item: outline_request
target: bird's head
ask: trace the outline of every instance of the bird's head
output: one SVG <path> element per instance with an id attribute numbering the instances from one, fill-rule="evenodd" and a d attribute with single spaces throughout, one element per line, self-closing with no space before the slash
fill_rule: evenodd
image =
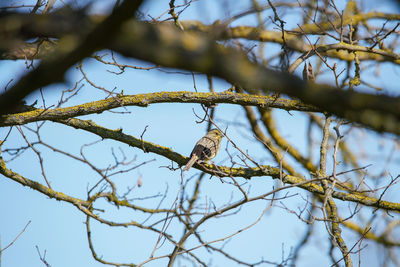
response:
<path id="1" fill-rule="evenodd" d="M 216 129 L 214 129 L 210 130 L 207 134 L 207 136 L 211 137 L 209 138 L 214 138 L 221 139 L 223 136 L 222 132 L 220 130 Z"/>

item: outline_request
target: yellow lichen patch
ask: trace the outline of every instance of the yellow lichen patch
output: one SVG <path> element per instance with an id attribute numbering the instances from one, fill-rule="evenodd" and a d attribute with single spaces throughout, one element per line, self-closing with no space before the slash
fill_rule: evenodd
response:
<path id="1" fill-rule="evenodd" d="M 189 50 L 192 51 L 198 50 L 203 44 L 204 39 L 202 38 L 197 38 L 199 37 L 195 34 L 188 32 L 190 33 L 185 33 L 182 37 L 182 44 L 184 47 L 184 48 Z"/>

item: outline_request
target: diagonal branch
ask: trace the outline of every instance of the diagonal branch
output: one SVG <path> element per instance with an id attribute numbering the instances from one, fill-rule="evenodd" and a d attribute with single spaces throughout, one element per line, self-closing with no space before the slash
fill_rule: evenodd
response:
<path id="1" fill-rule="evenodd" d="M 400 99 L 396 97 L 363 93 L 352 91 L 340 91 L 330 85 L 318 85 L 303 81 L 297 77 L 289 74 L 271 70 L 259 64 L 253 62 L 242 52 L 218 44 L 209 35 L 188 31 L 183 32 L 170 24 L 162 23 L 157 25 L 133 20 L 129 20 L 123 26 L 120 33 L 110 43 L 95 43 L 118 52 L 126 56 L 144 60 L 168 67 L 177 68 L 200 72 L 219 77 L 245 88 L 249 92 L 257 94 L 260 89 L 267 93 L 272 91 L 289 95 L 337 116 L 358 123 L 379 132 L 389 132 L 400 135 L 400 108 Z M 43 65 L 23 78 L 10 90 L 0 96 L 0 106 L 3 110 L 15 103 L 28 93 L 42 86 L 61 80 L 64 73 L 67 68 L 64 58 L 70 67 L 79 60 L 93 52 L 96 48 L 86 49 L 81 50 L 88 52 L 80 54 L 71 52 L 74 57 L 65 57 L 65 53 L 57 60 Z M 328 49 L 339 49 L 350 50 L 357 47 L 341 44 L 332 46 Z M 54 70 L 60 70 L 59 64 L 64 66 L 60 72 Z M 48 73 L 55 73 L 49 77 Z M 24 94 L 17 93 L 21 90 Z M 106 36 L 103 32 L 100 36 Z"/>
<path id="2" fill-rule="evenodd" d="M 169 148 L 145 141 L 123 133 L 121 129 L 115 130 L 111 130 L 100 126 L 91 121 L 87 121 L 73 118 L 72 119 L 60 120 L 55 121 L 72 127 L 90 132 L 99 136 L 105 139 L 110 139 L 119 141 L 147 152 L 154 153 L 169 159 L 181 165 L 186 164 L 189 158 L 185 157 Z M 311 182 L 305 183 L 307 180 L 302 177 L 298 177 L 281 173 L 281 169 L 265 165 L 253 168 L 232 168 L 207 164 L 196 164 L 192 166 L 206 173 L 220 177 L 242 177 L 246 179 L 251 179 L 258 176 L 270 176 L 274 179 L 282 179 L 283 182 L 289 184 L 299 184 L 299 187 L 304 189 L 312 193 L 322 195 L 326 194 L 321 186 Z M 365 196 L 356 192 L 348 193 L 336 191 L 332 191 L 332 197 L 342 200 L 354 202 L 368 206 L 381 208 L 385 210 L 400 211 L 400 203 L 391 202 Z M 325 179 L 323 176 L 321 179 Z"/>

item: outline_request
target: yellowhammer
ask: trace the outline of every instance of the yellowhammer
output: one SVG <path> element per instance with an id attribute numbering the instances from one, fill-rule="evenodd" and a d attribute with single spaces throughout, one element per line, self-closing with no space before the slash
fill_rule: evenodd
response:
<path id="1" fill-rule="evenodd" d="M 217 129 L 212 129 L 203 137 L 197 142 L 190 155 L 190 159 L 182 171 L 186 171 L 190 169 L 194 163 L 195 163 L 199 160 L 208 160 L 214 158 L 217 154 L 220 148 L 221 138 L 222 140 L 223 134 Z"/>

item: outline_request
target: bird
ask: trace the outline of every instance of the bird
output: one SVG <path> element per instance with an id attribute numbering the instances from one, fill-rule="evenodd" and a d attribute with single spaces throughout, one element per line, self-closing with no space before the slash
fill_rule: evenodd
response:
<path id="1" fill-rule="evenodd" d="M 192 166 L 195 163 L 199 160 L 209 160 L 215 157 L 220 149 L 220 145 L 223 135 L 221 131 L 217 129 L 212 129 L 196 143 L 190 155 L 190 159 L 184 167 L 183 171 L 188 171 Z"/>

